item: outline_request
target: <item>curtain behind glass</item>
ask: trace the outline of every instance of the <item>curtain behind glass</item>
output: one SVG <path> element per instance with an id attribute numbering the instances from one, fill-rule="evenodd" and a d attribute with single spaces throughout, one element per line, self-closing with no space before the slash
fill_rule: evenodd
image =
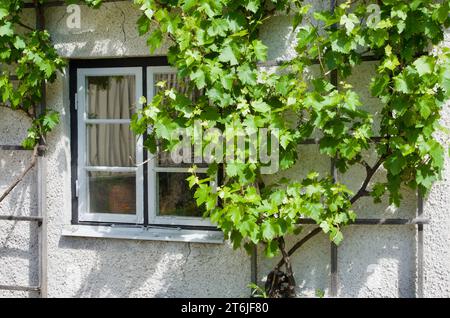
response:
<path id="1" fill-rule="evenodd" d="M 114 77 L 88 77 L 88 119 L 130 119 L 135 112 L 136 104 L 135 88 L 136 82 L 134 76 L 118 76 Z M 136 142 L 135 136 L 132 133 L 128 124 L 90 124 L 88 127 L 89 165 L 94 166 L 132 166 L 135 164 Z"/>

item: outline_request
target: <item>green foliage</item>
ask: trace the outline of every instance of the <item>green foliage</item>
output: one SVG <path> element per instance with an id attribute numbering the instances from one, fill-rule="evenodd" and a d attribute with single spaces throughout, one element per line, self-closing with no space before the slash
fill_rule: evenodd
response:
<path id="1" fill-rule="evenodd" d="M 371 19 L 365 1 L 343 3 L 332 13 L 327 11 L 308 14 L 310 7 L 299 1 L 252 0 L 242 1 L 219 0 L 215 1 L 167 1 L 135 0 L 144 13 L 138 23 L 141 34 L 147 34 L 150 47 L 153 51 L 167 41 L 170 47 L 168 57 L 171 64 L 178 69 L 178 76 L 191 79 L 189 91 L 203 90 L 204 95 L 195 101 L 172 89 L 159 93 L 133 122 L 134 131 L 143 134 L 149 125 L 153 127 L 145 143 L 151 150 L 168 150 L 181 141 L 172 134 L 178 129 L 191 127 L 199 120 L 204 129 L 231 126 L 251 132 L 259 128 L 280 128 L 280 169 L 290 169 L 297 161 L 297 146 L 317 132 L 321 137 L 319 147 L 321 153 L 335 159 L 337 168 L 343 173 L 356 164 L 364 165 L 368 171 L 367 182 L 373 177 L 372 168 L 363 159 L 363 152 L 369 150 L 373 137 L 380 136 L 381 140 L 376 148 L 380 163 L 387 171 L 387 182 L 377 184 L 370 190 L 362 187 L 361 192 L 369 191 L 377 203 L 387 191 L 392 203 L 401 204 L 400 188 L 405 185 L 425 192 L 439 176 L 443 163 L 444 150 L 432 136 L 437 131 L 442 104 L 449 95 L 450 53 L 446 50 L 431 55 L 428 48 L 443 40 L 443 26 L 449 26 L 448 2 L 388 0 L 378 1 L 381 11 L 379 21 Z M 337 245 L 342 241 L 341 227 L 355 219 L 351 206 L 361 193 L 354 195 L 347 187 L 313 171 L 304 180 L 285 180 L 269 185 L 264 184 L 259 163 L 231 161 L 224 164 L 224 183 L 215 188 L 194 173 L 188 180 L 191 187 L 196 187 L 195 197 L 197 204 L 206 206 L 206 214 L 232 241 L 235 247 L 244 246 L 250 251 L 255 244 L 264 243 L 267 257 L 276 255 L 279 248 L 278 239 L 298 232 L 300 218 L 311 217 Z M 258 39 L 260 26 L 275 12 L 293 13 L 293 26 L 297 33 L 297 57 L 284 64 L 278 73 L 269 72 L 257 66 L 267 58 L 267 47 Z M 373 116 L 364 110 L 358 94 L 345 82 L 366 53 L 381 59 L 369 90 L 382 101 L 380 131 L 373 132 Z M 307 80 L 305 74 L 318 60 L 320 65 L 320 73 Z M 329 75 L 335 71 L 342 81 L 336 88 Z M 209 178 L 213 178 L 218 169 L 212 169 Z"/>
<path id="2" fill-rule="evenodd" d="M 448 16 L 449 1 L 439 2 L 419 1 L 383 1 L 381 7 L 381 19 L 375 24 L 360 24 L 369 18 L 364 2 L 352 7 L 345 3 L 323 21 L 328 25 L 338 20 L 344 28 L 334 29 L 330 27 L 326 30 L 327 34 L 320 39 L 321 47 L 332 49 L 325 52 L 323 58 L 329 69 L 335 69 L 344 79 L 350 75 L 353 67 L 361 62 L 363 52 L 369 52 L 381 60 L 371 86 L 372 95 L 379 98 L 385 104 L 381 112 L 381 129 L 376 133 L 382 137 L 377 149 L 378 155 L 384 159 L 384 166 L 387 171 L 387 182 L 383 185 L 377 185 L 373 194 L 378 199 L 388 190 L 391 203 L 400 204 L 401 197 L 400 188 L 404 185 L 414 188 L 418 187 L 425 194 L 434 181 L 438 179 L 443 165 L 444 149 L 432 136 L 437 130 L 442 105 L 449 96 L 448 86 L 445 79 L 449 64 L 450 53 L 447 48 L 430 54 L 429 47 L 443 41 L 443 27 L 450 26 L 450 20 Z"/>
<path id="3" fill-rule="evenodd" d="M 321 289 L 316 289 L 315 294 L 316 297 L 319 298 L 324 298 L 325 296 L 325 291 Z"/>
<path id="4" fill-rule="evenodd" d="M 27 25 L 22 21 L 25 14 L 23 9 L 25 1 L 21 0 L 2 0 L 0 4 L 0 106 L 4 106 L 21 111 L 28 115 L 34 121 L 23 144 L 27 148 L 33 148 L 44 133 L 50 132 L 58 121 L 56 113 L 45 114 L 39 117 L 36 110 L 42 99 L 42 86 L 46 83 L 55 81 L 58 72 L 65 66 L 65 62 L 58 54 L 51 42 L 49 33 L 44 30 L 36 30 L 35 25 Z M 98 0 L 86 0 L 82 1 L 92 6 L 97 6 L 102 2 Z M 42 0 L 38 3 L 47 2 Z"/>
<path id="5" fill-rule="evenodd" d="M 23 147 L 27 149 L 32 149 L 39 141 L 42 138 L 48 133 L 52 131 L 59 123 L 59 114 L 54 111 L 50 111 L 38 117 L 33 121 L 31 126 L 28 130 L 27 138 L 22 142 Z"/>
<path id="6" fill-rule="evenodd" d="M 254 283 L 252 283 L 248 285 L 248 289 L 249 287 L 252 291 L 252 297 L 257 298 L 269 298 L 266 292 L 263 288 L 258 285 Z"/>

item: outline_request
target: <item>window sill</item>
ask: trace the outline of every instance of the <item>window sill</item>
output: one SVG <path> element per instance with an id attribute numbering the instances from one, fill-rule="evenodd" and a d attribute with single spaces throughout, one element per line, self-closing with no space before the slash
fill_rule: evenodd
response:
<path id="1" fill-rule="evenodd" d="M 222 232 L 218 231 L 174 229 L 150 228 L 134 228 L 122 226 L 104 226 L 82 225 L 68 225 L 63 228 L 62 235 L 68 237 L 104 238 L 115 239 L 154 241 L 187 242 L 198 243 L 220 244 L 224 244 L 224 236 Z"/>

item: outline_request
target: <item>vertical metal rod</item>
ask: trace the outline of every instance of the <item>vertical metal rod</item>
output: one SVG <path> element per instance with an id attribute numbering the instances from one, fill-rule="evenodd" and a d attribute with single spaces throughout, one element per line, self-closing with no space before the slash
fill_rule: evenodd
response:
<path id="1" fill-rule="evenodd" d="M 335 297 L 337 296 L 338 288 L 338 249 L 337 245 L 333 242 L 331 242 L 330 249 L 330 295 L 331 297 Z M 337 180 L 337 171 L 335 165 L 335 161 L 333 158 L 331 161 L 331 174 L 333 178 L 333 181 L 336 182 Z"/>
<path id="2" fill-rule="evenodd" d="M 38 161 L 37 170 L 38 180 L 37 184 L 38 190 L 38 211 L 40 217 L 43 217 L 39 227 L 39 276 L 40 294 L 41 298 L 47 298 L 47 279 L 48 275 L 47 270 L 47 258 L 48 254 L 47 241 L 47 224 L 46 201 L 46 168 L 45 147 L 45 143 L 43 137 L 39 142 L 40 145 L 38 153 Z M 36 10 L 36 30 L 45 30 L 45 18 L 43 6 L 36 0 L 34 2 Z M 46 84 L 44 81 L 41 88 L 41 101 L 37 110 L 37 116 L 45 115 L 46 107 Z"/>
<path id="3" fill-rule="evenodd" d="M 424 298 L 424 237 L 423 224 L 418 224 L 417 231 L 417 285 L 416 298 Z M 419 189 L 417 199 L 418 199 L 417 206 L 417 217 L 422 217 L 424 209 L 423 200 L 423 195 Z"/>
<path id="4" fill-rule="evenodd" d="M 148 191 L 144 191 L 144 226 L 148 227 L 149 223 L 149 198 Z M 143 79 L 142 88 L 143 95 L 148 101 L 147 80 L 148 82 L 146 67 L 142 66 L 142 75 Z M 148 189 L 148 173 L 149 165 L 145 163 L 144 168 L 144 189 Z M 148 151 L 143 151 L 144 155 L 143 158 L 143 162 L 147 162 L 148 158 Z M 144 143 L 147 138 L 148 138 L 148 134 L 146 131 L 142 137 Z"/>
<path id="5" fill-rule="evenodd" d="M 338 292 L 338 249 L 337 245 L 331 242 L 330 251 L 330 259 L 331 257 L 330 264 L 330 297 L 336 297 Z M 331 170 L 330 172 L 334 182 L 337 182 L 338 176 L 336 166 L 335 159 L 331 159 Z M 333 70 L 330 75 L 330 80 L 332 85 L 334 85 L 338 90 L 338 75 L 337 70 Z M 331 0 L 330 9 L 331 13 L 334 13 L 336 6 L 336 0 Z M 331 27 L 337 28 L 336 24 Z"/>
<path id="6" fill-rule="evenodd" d="M 338 249 L 337 245 L 332 242 L 331 245 L 331 267 L 330 292 L 330 296 L 333 297 L 337 297 L 338 289 L 338 272 L 337 274 L 338 266 Z"/>
<path id="7" fill-rule="evenodd" d="M 257 247 L 256 244 L 253 248 L 253 250 L 251 256 L 251 282 L 256 285 L 258 284 L 258 280 L 257 263 L 257 259 L 258 255 L 257 251 Z M 252 294 L 251 296 L 253 296 Z"/>
<path id="8" fill-rule="evenodd" d="M 39 233 L 38 237 L 39 245 L 39 276 L 40 294 L 41 298 L 47 298 L 47 257 L 48 253 L 47 242 L 47 226 L 46 203 L 46 184 L 45 180 L 46 172 L 46 159 L 43 155 L 38 157 L 37 167 L 38 171 L 37 173 L 38 181 L 37 185 L 38 199 L 38 204 L 39 216 L 43 219 L 39 224 Z"/>

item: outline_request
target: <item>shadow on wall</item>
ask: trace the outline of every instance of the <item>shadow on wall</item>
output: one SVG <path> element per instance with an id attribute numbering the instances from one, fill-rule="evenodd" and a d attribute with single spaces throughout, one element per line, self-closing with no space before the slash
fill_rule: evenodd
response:
<path id="1" fill-rule="evenodd" d="M 338 251 L 338 275 L 340 287 L 337 295 L 344 297 L 414 297 L 416 293 L 416 229 L 415 225 L 379 226 L 367 226 L 353 225 L 344 229 L 344 240 Z M 404 199 L 400 207 L 396 208 L 390 205 L 386 196 L 381 204 L 374 204 L 371 198 L 361 199 L 354 208 L 360 218 L 415 218 L 417 198 L 414 191 L 404 188 L 402 192 Z"/>
<path id="2" fill-rule="evenodd" d="M 56 281 L 51 288 L 62 297 L 195 297 L 241 297 L 248 296 L 249 291 L 246 287 L 250 277 L 249 271 L 243 270 L 244 266 L 250 268 L 248 259 L 241 260 L 241 253 L 237 252 L 235 257 L 224 257 L 224 249 L 231 250 L 228 246 L 165 242 L 153 242 L 79 238 L 69 238 L 61 237 L 59 244 L 62 254 L 58 269 L 51 269 L 61 272 L 55 273 L 55 277 L 63 278 L 64 282 Z"/>
<path id="3" fill-rule="evenodd" d="M 0 285 L 7 285 L 35 286 L 39 284 L 38 228 L 36 223 L 13 221 L 0 221 Z M 36 176 L 36 169 L 33 169 L 16 188 L 8 196 L 0 205 L 0 214 L 4 215 L 27 216 L 37 215 L 36 184 L 33 180 Z M 29 153 L 12 151 L 3 151 L 0 154 L 0 195 L 17 178 L 28 163 Z M 35 292 L 0 291 L 0 297 L 35 297 L 39 295 Z"/>
<path id="4" fill-rule="evenodd" d="M 38 231 L 37 226 L 32 224 L 23 224 L 23 222 L 19 222 L 1 221 L 5 223 L 0 226 L 0 285 L 17 286 L 38 286 L 39 282 Z M 12 297 L 37 297 L 40 295 L 36 292 L 8 291 L 0 291 L 0 298 L 5 297 L 7 298 Z"/>
<path id="5" fill-rule="evenodd" d="M 169 275 L 180 275 L 181 267 L 186 260 L 188 256 L 183 255 L 182 251 L 166 251 L 160 255 L 155 255 L 151 246 L 139 241 L 121 241 L 104 239 L 70 238 L 62 237 L 58 246 L 67 253 L 63 259 L 63 272 L 56 275 L 64 278 L 66 282 L 54 282 L 65 287 L 60 291 L 64 296 L 77 297 L 148 297 L 165 296 L 170 295 L 171 282 L 165 278 Z M 165 247 L 158 248 L 166 250 Z M 59 289 L 60 285 L 54 288 Z"/>
<path id="6" fill-rule="evenodd" d="M 350 226 L 344 230 L 345 239 L 338 249 L 338 297 L 360 297 L 364 298 L 373 297 L 416 297 L 416 227 L 409 226 Z M 323 234 L 319 234 L 300 249 L 293 255 L 292 259 L 297 285 L 297 292 L 300 297 L 315 297 L 315 290 L 325 291 L 325 297 L 330 297 L 330 243 L 328 237 Z M 270 259 L 264 259 L 262 249 L 259 250 L 258 268 L 259 284 L 264 286 L 265 278 L 280 258 Z M 288 242 L 290 246 L 299 239 L 290 238 Z M 307 234 L 312 227 L 308 227 L 303 234 Z"/>
<path id="7" fill-rule="evenodd" d="M 415 237 L 416 231 L 414 226 L 350 226 L 345 232 L 346 239 L 339 249 L 338 256 L 338 273 L 339 287 L 338 296 L 344 297 L 415 297 L 416 291 L 416 250 Z"/>

